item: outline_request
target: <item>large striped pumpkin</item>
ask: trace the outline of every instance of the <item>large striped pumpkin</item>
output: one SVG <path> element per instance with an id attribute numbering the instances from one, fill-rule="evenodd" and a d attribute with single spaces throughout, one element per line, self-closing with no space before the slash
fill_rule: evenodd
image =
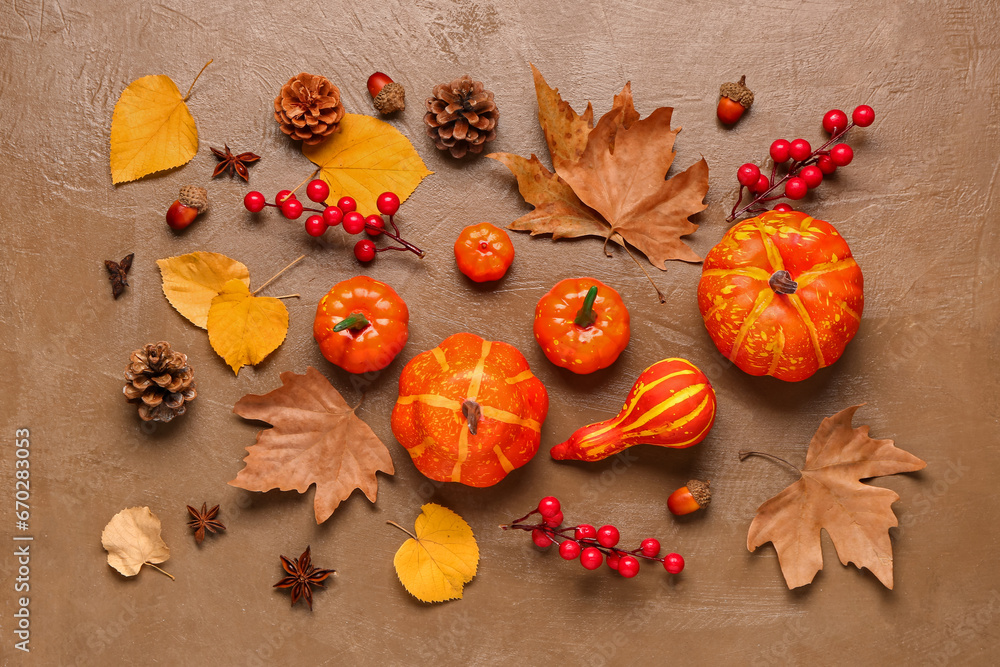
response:
<path id="1" fill-rule="evenodd" d="M 399 397 L 391 415 L 391 427 L 396 438 L 408 451 L 418 469 L 429 478 L 439 481 L 459 482 L 474 487 L 492 486 L 514 469 L 527 463 L 537 452 L 540 442 L 540 431 L 548 410 L 548 396 L 544 386 L 532 373 L 523 355 L 509 344 L 484 340 L 470 333 L 459 333 L 445 339 L 439 346 L 416 356 L 403 369 L 399 383 Z"/>
<path id="2" fill-rule="evenodd" d="M 566 441 L 554 447 L 550 452 L 553 459 L 570 459 L 588 461 L 602 460 L 636 444 L 648 444 L 676 448 L 686 448 L 701 442 L 708 434 L 714 422 L 716 411 L 716 397 L 708 378 L 686 359 L 671 358 L 657 362 L 642 372 L 634 384 L 619 414 L 608 420 L 592 424 L 579 429 Z"/>
<path id="3" fill-rule="evenodd" d="M 705 258 L 698 294 L 699 307 L 709 333 L 720 352 L 750 375 L 770 375 L 786 381 L 801 381 L 837 360 L 858 330 L 863 308 L 863 277 L 847 243 L 832 225 L 801 212 L 768 212 L 733 226 Z"/>

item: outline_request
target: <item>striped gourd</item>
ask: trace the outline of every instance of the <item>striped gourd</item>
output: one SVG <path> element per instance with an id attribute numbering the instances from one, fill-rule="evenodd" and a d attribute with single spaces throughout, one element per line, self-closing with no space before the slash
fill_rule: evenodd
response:
<path id="1" fill-rule="evenodd" d="M 566 441 L 554 447 L 550 452 L 553 458 L 592 461 L 602 460 L 636 444 L 648 444 L 676 448 L 685 448 L 701 442 L 708 434 L 714 422 L 716 411 L 716 397 L 708 378 L 689 361 L 677 357 L 658 361 L 643 371 L 633 386 L 619 414 L 611 419 L 580 428 Z"/>

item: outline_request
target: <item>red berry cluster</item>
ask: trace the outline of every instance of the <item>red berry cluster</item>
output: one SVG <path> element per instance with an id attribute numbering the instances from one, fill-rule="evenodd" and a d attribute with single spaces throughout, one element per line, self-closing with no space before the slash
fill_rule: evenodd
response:
<path id="1" fill-rule="evenodd" d="M 854 126 L 867 127 L 873 123 L 875 117 L 873 108 L 865 104 L 854 108 L 850 124 L 845 112 L 835 108 L 824 115 L 822 122 L 824 128 L 832 137 L 814 151 L 809 142 L 800 138 L 790 142 L 784 139 L 774 140 L 769 151 L 773 164 L 770 178 L 762 174 L 758 166 L 751 163 L 744 164 L 738 169 L 737 178 L 740 185 L 739 196 L 726 222 L 731 222 L 741 215 L 762 213 L 766 210 L 761 204 L 783 198 L 794 200 L 802 199 L 808 191 L 820 185 L 825 177 L 834 173 L 837 168 L 849 165 L 853 158 L 853 151 L 849 145 L 837 142 Z M 786 163 L 792 160 L 782 178 L 776 181 L 778 165 Z M 779 211 L 791 211 L 792 207 L 785 202 L 772 207 Z M 742 208 L 737 210 L 743 200 L 745 187 L 752 200 Z"/>
<path id="2" fill-rule="evenodd" d="M 305 224 L 306 233 L 313 237 L 320 237 L 328 228 L 343 224 L 343 229 L 350 234 L 358 234 L 363 231 L 372 238 L 384 235 L 402 245 L 379 247 L 369 238 L 364 238 L 355 243 L 354 256 L 361 262 L 371 262 L 379 251 L 398 250 L 413 252 L 422 258 L 425 252 L 400 237 L 394 218 L 400 207 L 400 198 L 393 192 L 382 193 L 377 199 L 376 204 L 380 214 L 372 214 L 366 217 L 357 210 L 357 203 L 353 198 L 346 196 L 340 198 L 336 206 L 327 206 L 323 209 L 305 208 L 292 191 L 282 189 L 275 197 L 275 203 L 269 203 L 261 192 L 248 192 L 244 199 L 245 209 L 256 214 L 266 207 L 277 207 L 284 217 L 291 220 L 297 219 L 306 211 L 315 213 L 307 217 Z M 327 182 L 317 179 L 309 182 L 306 189 L 307 197 L 315 203 L 324 203 L 329 196 L 330 190 Z M 392 231 L 387 229 L 382 215 L 388 215 Z"/>
<path id="3" fill-rule="evenodd" d="M 582 566 L 589 570 L 597 569 L 604 562 L 623 577 L 631 578 L 639 574 L 639 558 L 662 563 L 668 573 L 677 574 L 684 569 L 684 559 L 674 552 L 660 558 L 661 545 L 655 538 L 648 538 L 642 541 L 639 548 L 629 551 L 617 547 L 620 539 L 620 532 L 614 525 L 607 525 L 597 528 L 588 524 L 560 528 L 564 518 L 559 500 L 550 496 L 542 499 L 535 510 L 507 525 L 502 526 L 503 530 L 514 529 L 530 531 L 535 545 L 541 548 L 546 548 L 557 542 L 560 556 L 566 560 L 579 560 Z M 522 523 L 535 514 L 541 515 L 541 522 L 536 524 Z"/>

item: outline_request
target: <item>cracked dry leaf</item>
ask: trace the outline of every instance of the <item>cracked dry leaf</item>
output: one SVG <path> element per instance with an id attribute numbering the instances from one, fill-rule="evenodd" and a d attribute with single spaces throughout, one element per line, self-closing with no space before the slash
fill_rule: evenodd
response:
<path id="1" fill-rule="evenodd" d="M 144 564 L 164 572 L 154 565 L 169 560 L 169 549 L 160 536 L 161 528 L 160 520 L 152 513 L 149 507 L 133 507 L 121 511 L 115 515 L 102 532 L 102 544 L 108 553 L 108 564 L 126 577 L 136 576 Z"/>
<path id="2" fill-rule="evenodd" d="M 207 322 L 209 339 L 213 348 L 237 374 L 244 365 L 256 365 L 281 345 L 287 334 L 289 319 L 287 308 L 279 299 L 272 297 L 259 297 L 251 293 L 247 285 L 238 278 L 226 282 L 219 294 L 212 299 Z"/>
<path id="3" fill-rule="evenodd" d="M 852 427 L 852 416 L 861 405 L 855 405 L 823 420 L 810 443 L 800 479 L 760 506 L 749 530 L 747 544 L 749 551 L 771 541 L 777 552 L 781 569 L 789 589 L 809 584 L 822 567 L 821 529 L 826 530 L 833 542 L 843 565 L 853 562 L 858 568 L 867 568 L 889 589 L 893 589 L 893 561 L 889 530 L 899 523 L 890 506 L 900 497 L 891 490 L 864 484 L 859 480 L 924 469 L 926 463 L 912 454 L 895 447 L 892 440 L 877 440 L 869 438 L 869 426 Z"/>
<path id="4" fill-rule="evenodd" d="M 200 328 L 207 329 L 209 312 L 213 300 L 230 280 L 237 279 L 249 287 L 250 281 L 248 268 L 244 264 L 219 253 L 197 251 L 188 254 L 157 260 L 161 273 L 163 293 L 174 308 L 182 315 Z"/>
<path id="5" fill-rule="evenodd" d="M 312 484 L 316 485 L 314 508 L 317 523 L 322 523 L 359 487 L 372 503 L 377 497 L 377 472 L 394 473 L 392 459 L 387 449 L 367 424 L 357 417 L 340 394 L 318 370 L 310 366 L 303 376 L 288 371 L 280 374 L 282 386 L 264 395 L 245 395 L 235 405 L 232 411 L 245 419 L 265 421 L 273 426 L 258 433 L 256 444 L 247 448 L 246 465 L 229 484 L 250 491 L 264 492 L 275 488 L 305 493 Z"/>
<path id="6" fill-rule="evenodd" d="M 439 602 L 462 598 L 464 585 L 476 576 L 479 557 L 479 550 L 471 527 L 461 516 L 449 509 L 433 503 L 422 505 L 422 511 L 415 521 L 413 534 L 395 522 L 390 523 L 411 536 L 397 550 L 394 559 L 394 566 L 400 581 L 409 593 L 423 602 Z"/>

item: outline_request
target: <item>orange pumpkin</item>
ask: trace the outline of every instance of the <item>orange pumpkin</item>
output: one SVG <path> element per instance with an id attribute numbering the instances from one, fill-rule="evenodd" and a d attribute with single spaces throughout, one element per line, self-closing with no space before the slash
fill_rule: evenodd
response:
<path id="1" fill-rule="evenodd" d="M 863 308 L 863 277 L 847 243 L 831 224 L 798 211 L 786 212 L 769 211 L 732 227 L 706 257 L 698 290 L 699 307 L 709 333 L 720 352 L 750 375 L 770 375 L 786 381 L 801 381 L 837 360 L 858 330 Z"/>
<path id="2" fill-rule="evenodd" d="M 438 347 L 415 356 L 403 369 L 399 383 L 399 397 L 391 415 L 391 427 L 396 438 L 408 451 L 418 469 L 432 480 L 457 482 L 476 487 L 493 486 L 514 469 L 527 463 L 537 452 L 540 442 L 540 430 L 548 411 L 548 396 L 544 386 L 532 373 L 523 355 L 509 344 L 484 340 L 468 332 L 449 336 Z"/>

